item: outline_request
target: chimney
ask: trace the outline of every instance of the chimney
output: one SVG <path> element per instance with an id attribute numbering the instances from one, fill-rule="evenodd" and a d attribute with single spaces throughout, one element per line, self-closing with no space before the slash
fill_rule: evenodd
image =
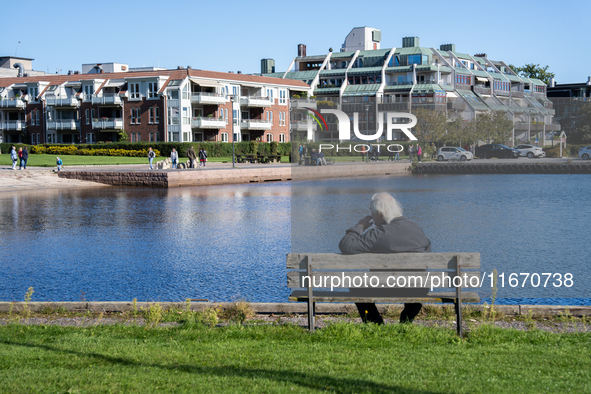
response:
<path id="1" fill-rule="evenodd" d="M 550 87 L 555 87 L 555 79 L 552 77 L 550 80 Z"/>
<path id="2" fill-rule="evenodd" d="M 261 74 L 275 73 L 275 63 L 274 59 L 261 59 Z"/>
<path id="3" fill-rule="evenodd" d="M 404 37 L 402 40 L 403 48 L 412 47 L 419 47 L 420 45 L 420 38 L 418 37 Z"/>
<path id="4" fill-rule="evenodd" d="M 242 72 L 241 71 L 237 71 L 237 74 L 242 74 Z"/>
<path id="5" fill-rule="evenodd" d="M 478 53 L 480 54 L 475 54 L 474 57 L 476 57 L 487 58 L 487 54 L 485 53 Z"/>
<path id="6" fill-rule="evenodd" d="M 587 85 L 590 85 L 591 87 L 591 76 L 589 76 L 587 81 Z"/>
<path id="7" fill-rule="evenodd" d="M 449 51 L 454 52 L 456 51 L 455 44 L 444 44 L 440 45 L 440 50 L 445 51 Z"/>
<path id="8" fill-rule="evenodd" d="M 299 44 L 298 47 L 298 57 L 306 57 L 306 45 L 304 44 Z"/>

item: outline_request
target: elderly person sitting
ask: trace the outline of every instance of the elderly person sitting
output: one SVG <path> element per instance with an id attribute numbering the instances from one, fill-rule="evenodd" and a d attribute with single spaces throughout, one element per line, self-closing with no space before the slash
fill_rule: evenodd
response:
<path id="1" fill-rule="evenodd" d="M 377 193 L 372 196 L 370 206 L 371 216 L 364 217 L 354 226 L 347 230 L 339 245 L 340 250 L 344 254 L 377 253 L 412 253 L 431 252 L 431 243 L 419 225 L 403 216 L 403 211 L 398 201 L 388 193 Z M 374 303 L 357 303 L 356 305 L 362 318 L 365 317 L 365 321 L 383 324 L 383 320 Z M 420 311 L 423 305 L 419 303 L 406 303 L 400 317 L 400 322 L 411 322 Z M 375 227 L 366 231 L 371 225 L 372 220 Z"/>
<path id="2" fill-rule="evenodd" d="M 322 165 L 321 159 L 319 155 L 318 154 L 314 148 L 311 153 L 311 161 L 316 163 L 314 164 L 316 165 Z"/>

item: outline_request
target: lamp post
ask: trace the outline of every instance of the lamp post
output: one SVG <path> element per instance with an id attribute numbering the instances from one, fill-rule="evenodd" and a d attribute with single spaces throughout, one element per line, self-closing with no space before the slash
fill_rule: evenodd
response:
<path id="1" fill-rule="evenodd" d="M 234 107 L 235 95 L 232 95 L 230 99 L 231 101 L 232 126 L 231 128 L 232 132 L 232 160 L 233 168 L 235 168 L 235 142 L 234 123 Z"/>

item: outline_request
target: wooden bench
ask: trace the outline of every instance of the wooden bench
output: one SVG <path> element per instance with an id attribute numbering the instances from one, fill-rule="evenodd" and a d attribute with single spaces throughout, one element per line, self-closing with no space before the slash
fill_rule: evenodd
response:
<path id="1" fill-rule="evenodd" d="M 462 336 L 462 321 L 461 306 L 462 302 L 481 302 L 476 292 L 462 292 L 462 288 L 478 287 L 481 279 L 480 272 L 474 271 L 480 269 L 480 253 L 419 253 L 343 255 L 339 254 L 312 254 L 290 253 L 287 257 L 287 276 L 288 288 L 292 289 L 289 301 L 308 302 L 308 320 L 310 332 L 314 330 L 315 302 L 396 303 L 454 303 L 457 320 L 457 333 Z M 435 291 L 436 288 L 453 288 L 452 292 Z M 360 277 L 361 283 L 356 279 Z"/>

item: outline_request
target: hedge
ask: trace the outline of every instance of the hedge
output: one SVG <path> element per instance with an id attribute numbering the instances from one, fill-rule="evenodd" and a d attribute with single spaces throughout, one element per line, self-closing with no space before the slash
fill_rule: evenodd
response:
<path id="1" fill-rule="evenodd" d="M 566 149 L 563 146 L 562 154 L 563 152 L 563 156 L 578 157 L 579 149 L 583 147 L 589 146 L 589 144 L 569 144 L 567 140 Z M 546 152 L 546 157 L 560 157 L 560 142 L 554 141 L 554 147 L 545 147 L 542 149 Z"/>

